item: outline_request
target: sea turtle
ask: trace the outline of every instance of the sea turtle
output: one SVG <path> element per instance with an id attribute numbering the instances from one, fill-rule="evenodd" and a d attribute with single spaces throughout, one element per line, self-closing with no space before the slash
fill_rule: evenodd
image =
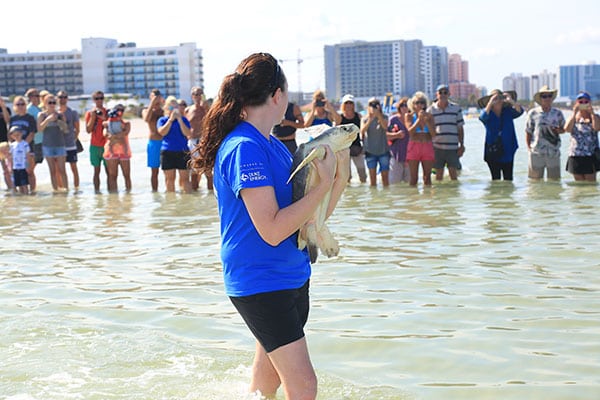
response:
<path id="1" fill-rule="evenodd" d="M 317 184 L 319 177 L 311 161 L 317 158 L 322 159 L 325 155 L 325 149 L 323 145 L 329 145 L 334 153 L 349 148 L 350 144 L 355 140 L 359 132 L 359 128 L 353 123 L 332 127 L 325 125 L 320 125 L 306 129 L 315 138 L 299 146 L 294 155 L 291 174 L 288 183 L 292 181 L 293 198 L 294 202 L 301 198 Z M 307 246 L 312 264 L 317 260 L 318 250 L 328 257 L 336 256 L 339 251 L 338 243 L 333 237 L 325 224 L 326 214 L 331 195 L 330 191 L 322 200 L 311 218 L 298 230 L 298 248 L 303 249 Z M 335 168 L 350 168 L 349 157 L 339 159 Z"/>

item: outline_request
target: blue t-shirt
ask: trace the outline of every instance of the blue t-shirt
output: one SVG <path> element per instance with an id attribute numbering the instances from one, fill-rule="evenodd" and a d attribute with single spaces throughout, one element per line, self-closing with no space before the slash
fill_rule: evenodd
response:
<path id="1" fill-rule="evenodd" d="M 161 151 L 165 150 L 178 152 L 183 151 L 189 151 L 188 143 L 188 139 L 183 133 L 179 124 L 176 119 L 171 125 L 170 129 L 167 135 L 164 136 L 162 140 Z M 164 116 L 159 118 L 157 122 L 157 128 L 159 128 L 166 124 L 169 118 L 168 116 Z M 183 123 L 190 129 L 190 123 L 188 119 L 182 116 Z"/>
<path id="2" fill-rule="evenodd" d="M 218 201 L 218 206 L 221 223 L 221 254 L 226 292 L 228 296 L 237 297 L 279 290 L 299 288 L 309 279 L 311 272 L 309 257 L 306 251 L 297 249 L 297 235 L 293 234 L 276 246 L 271 246 L 262 239 L 251 220 L 240 194 L 241 189 L 269 186 L 274 188 L 275 196 L 280 208 L 286 207 L 292 203 L 292 184 L 285 184 L 289 177 L 292 160 L 291 155 L 285 146 L 273 136 L 268 140 L 253 126 L 246 122 L 242 122 L 223 140 L 217 153 L 214 170 L 214 184 Z"/>

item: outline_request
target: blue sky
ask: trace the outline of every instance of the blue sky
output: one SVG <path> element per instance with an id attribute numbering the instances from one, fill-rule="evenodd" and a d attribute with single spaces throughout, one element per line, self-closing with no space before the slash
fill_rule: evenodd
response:
<path id="1" fill-rule="evenodd" d="M 470 1 L 425 0 L 417 1 L 314 1 L 290 2 L 282 0 L 200 2 L 192 1 L 170 2 L 151 0 L 142 2 L 105 0 L 97 2 L 66 0 L 52 2 L 35 0 L 24 3 L 13 1 L 3 4 L 4 34 L 1 46 L 11 53 L 27 52 L 62 51 L 81 48 L 81 37 L 108 37 L 123 42 L 136 42 L 138 47 L 171 46 L 184 42 L 194 42 L 203 50 L 206 92 L 211 97 L 217 93 L 222 77 L 233 70 L 241 59 L 252 52 L 265 51 L 284 61 L 282 65 L 292 91 L 298 88 L 297 52 L 302 58 L 300 78 L 303 92 L 325 87 L 323 72 L 323 46 L 350 40 L 376 40 L 421 39 L 425 45 L 445 46 L 450 53 L 460 53 L 469 63 L 471 82 L 490 88 L 500 87 L 503 77 L 513 72 L 531 75 L 545 70 L 556 71 L 559 65 L 581 64 L 587 61 L 600 61 L 600 3 L 592 0 L 574 0 L 570 2 L 531 0 L 486 2 Z"/>

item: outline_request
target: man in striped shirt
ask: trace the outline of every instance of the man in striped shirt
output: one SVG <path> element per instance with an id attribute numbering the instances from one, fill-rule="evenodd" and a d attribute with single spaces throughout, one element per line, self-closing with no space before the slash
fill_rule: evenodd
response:
<path id="1" fill-rule="evenodd" d="M 433 143 L 435 155 L 435 161 L 433 166 L 436 171 L 436 181 L 443 181 L 444 169 L 447 166 L 451 180 L 457 180 L 457 170 L 461 168 L 459 159 L 463 154 L 465 149 L 464 144 L 464 120 L 460 106 L 449 101 L 449 89 L 447 85 L 441 84 L 436 88 L 437 99 L 431 106 L 429 111 L 433 116 L 436 129 L 436 134 L 433 138 Z"/>

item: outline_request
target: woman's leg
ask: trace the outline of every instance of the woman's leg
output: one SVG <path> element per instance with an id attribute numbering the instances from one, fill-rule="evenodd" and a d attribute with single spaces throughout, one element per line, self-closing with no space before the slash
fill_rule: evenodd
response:
<path id="1" fill-rule="evenodd" d="M 56 174 L 57 166 L 57 158 L 55 157 L 46 157 L 46 159 L 49 169 L 49 173 L 53 190 L 58 190 L 57 173 Z"/>
<path id="2" fill-rule="evenodd" d="M 431 186 L 431 177 L 432 169 L 434 161 L 428 160 L 424 160 L 423 162 L 422 160 L 423 175 L 423 179 L 424 185 L 429 186 Z"/>
<path id="3" fill-rule="evenodd" d="M 192 191 L 192 187 L 189 175 L 189 171 L 188 169 L 184 169 L 182 170 L 177 170 L 179 171 L 180 181 L 183 185 L 183 189 L 185 193 L 191 193 Z"/>
<path id="4" fill-rule="evenodd" d="M 595 182 L 596 180 L 596 173 L 592 173 L 594 174 L 585 174 L 584 176 L 584 180 L 590 182 Z"/>
<path id="5" fill-rule="evenodd" d="M 503 163 L 501 164 L 503 179 L 505 180 L 512 181 L 513 179 L 513 169 L 514 165 L 513 161 L 508 163 Z"/>
<path id="6" fill-rule="evenodd" d="M 317 390 L 317 379 L 309 355 L 305 337 L 296 341 L 281 347 L 280 347 L 268 354 L 272 364 L 281 379 L 286 399 L 303 400 L 312 400 L 316 398 Z"/>
<path id="7" fill-rule="evenodd" d="M 165 182 L 166 192 L 175 192 L 175 183 L 176 171 L 175 169 L 171 169 L 169 170 L 165 170 L 163 171 L 165 178 Z"/>
<path id="8" fill-rule="evenodd" d="M 490 171 L 492 180 L 499 180 L 501 177 L 500 168 L 498 165 L 498 163 L 490 161 L 486 161 L 487 164 Z"/>
<path id="9" fill-rule="evenodd" d="M 418 182 L 419 162 L 418 160 L 409 160 L 408 162 L 410 177 L 409 184 L 412 186 L 416 186 Z"/>
<path id="10" fill-rule="evenodd" d="M 130 192 L 132 188 L 130 170 L 130 162 L 129 158 L 124 160 L 120 160 L 119 165 L 120 163 L 121 170 L 124 178 L 126 191 Z"/>
<path id="11" fill-rule="evenodd" d="M 60 156 L 56 158 L 57 174 L 57 183 L 60 189 L 61 188 L 68 189 L 68 180 L 66 172 L 66 156 Z"/>
<path id="12" fill-rule="evenodd" d="M 118 190 L 118 185 L 117 183 L 119 159 L 107 159 L 106 162 L 108 174 L 108 189 L 109 193 L 116 193 Z"/>
<path id="13" fill-rule="evenodd" d="M 250 392 L 260 391 L 261 395 L 269 399 L 271 399 L 275 397 L 277 390 L 281 384 L 279 376 L 266 352 L 260 343 L 256 340 L 256 350 L 252 370 L 252 378 L 250 386 Z"/>

